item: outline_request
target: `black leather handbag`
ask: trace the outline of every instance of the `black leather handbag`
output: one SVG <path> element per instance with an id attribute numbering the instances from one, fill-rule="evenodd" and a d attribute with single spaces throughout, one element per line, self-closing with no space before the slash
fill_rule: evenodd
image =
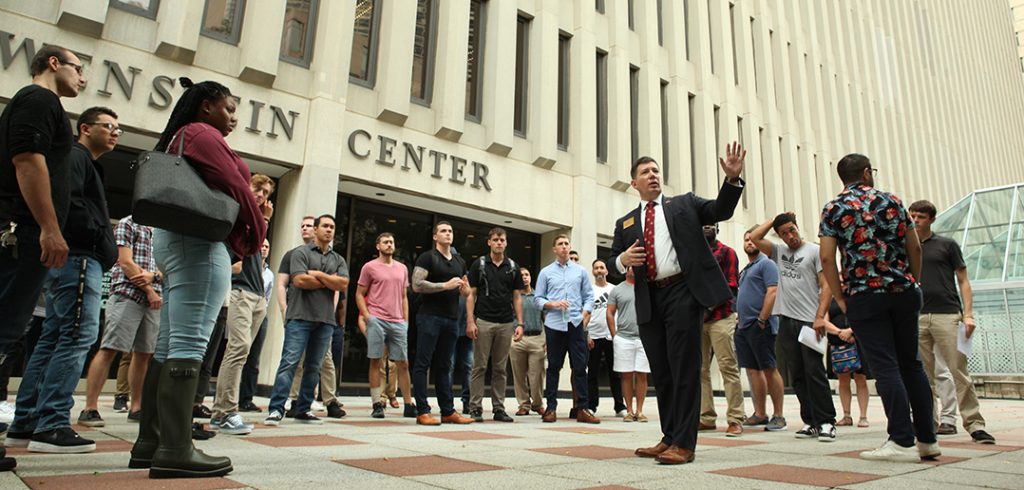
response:
<path id="1" fill-rule="evenodd" d="M 177 153 L 150 151 L 141 153 L 136 163 L 132 209 L 133 220 L 138 223 L 186 235 L 214 241 L 222 241 L 227 238 L 235 223 L 239 210 L 239 204 L 232 198 L 221 191 L 210 188 L 183 155 L 184 143 L 184 133 L 179 131 Z"/>

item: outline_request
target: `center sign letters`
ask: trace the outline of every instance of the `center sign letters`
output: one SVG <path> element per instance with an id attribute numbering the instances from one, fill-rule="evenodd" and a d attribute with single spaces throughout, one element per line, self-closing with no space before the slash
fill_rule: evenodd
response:
<path id="1" fill-rule="evenodd" d="M 414 167 L 416 171 L 422 173 L 425 156 L 431 178 L 443 179 L 446 174 L 450 182 L 463 185 L 467 184 L 468 165 L 472 167 L 472 180 L 471 187 L 488 191 L 492 190 L 488 180 L 489 168 L 485 164 L 475 161 L 470 161 L 456 155 L 451 155 L 407 142 L 402 142 L 383 135 L 377 135 L 375 139 L 367 130 L 356 129 L 348 136 L 348 148 L 353 155 L 361 159 L 369 158 L 374 151 L 376 151 L 375 163 L 389 167 L 396 167 L 401 154 L 401 170 L 408 171 Z"/>

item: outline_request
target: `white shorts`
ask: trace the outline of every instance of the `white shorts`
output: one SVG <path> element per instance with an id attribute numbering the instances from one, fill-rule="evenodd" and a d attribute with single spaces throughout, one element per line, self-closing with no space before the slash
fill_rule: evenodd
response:
<path id="1" fill-rule="evenodd" d="M 640 338 L 635 339 L 625 338 L 621 336 L 615 336 L 613 340 L 613 355 L 614 359 L 613 368 L 615 372 L 633 372 L 650 373 L 650 366 Z"/>

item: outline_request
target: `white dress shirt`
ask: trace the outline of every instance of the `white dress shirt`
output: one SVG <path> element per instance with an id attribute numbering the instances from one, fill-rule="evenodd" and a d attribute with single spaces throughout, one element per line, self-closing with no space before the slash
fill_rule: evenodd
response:
<path id="1" fill-rule="evenodd" d="M 655 200 L 654 217 L 654 248 L 657 273 L 655 280 L 671 277 L 682 272 L 678 260 L 677 254 L 674 249 L 665 216 L 663 203 L 664 195 L 660 194 Z M 646 219 L 646 208 L 648 201 L 641 200 L 639 208 L 639 221 L 642 237 Z M 620 273 L 625 273 L 626 267 L 621 263 L 621 255 L 616 258 L 616 266 Z M 644 245 L 642 239 L 640 245 Z"/>

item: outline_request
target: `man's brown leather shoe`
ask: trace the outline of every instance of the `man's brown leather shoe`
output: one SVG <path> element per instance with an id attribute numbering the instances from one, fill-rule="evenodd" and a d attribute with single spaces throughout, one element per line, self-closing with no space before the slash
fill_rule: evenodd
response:
<path id="1" fill-rule="evenodd" d="M 656 446 L 647 448 L 639 448 L 635 450 L 635 455 L 641 457 L 652 458 L 656 457 L 671 447 L 663 442 L 659 442 Z"/>
<path id="2" fill-rule="evenodd" d="M 588 409 L 581 409 L 577 411 L 577 422 L 582 423 L 599 424 L 600 420 Z"/>
<path id="3" fill-rule="evenodd" d="M 659 463 L 670 465 L 690 463 L 694 460 L 694 452 L 691 450 L 682 448 L 673 444 L 666 450 L 657 456 L 656 459 Z"/>
<path id="4" fill-rule="evenodd" d="M 739 423 L 735 422 L 730 422 L 726 430 L 726 437 L 740 437 L 743 433 L 742 427 Z"/>
<path id="5" fill-rule="evenodd" d="M 530 411 L 529 409 L 525 408 L 520 408 L 515 414 L 515 416 L 524 416 L 529 415 Z"/>
<path id="6" fill-rule="evenodd" d="M 427 425 L 436 426 L 442 423 L 430 414 L 428 413 L 426 414 L 421 414 L 416 417 L 416 423 L 419 425 Z"/>
<path id="7" fill-rule="evenodd" d="M 706 424 L 702 422 L 700 422 L 698 428 L 699 431 L 713 431 L 717 429 L 716 425 L 712 423 L 713 424 Z"/>
<path id="8" fill-rule="evenodd" d="M 539 415 L 543 416 L 545 412 L 544 408 L 542 407 L 538 409 L 533 409 L 533 413 L 534 412 L 538 415 Z"/>
<path id="9" fill-rule="evenodd" d="M 557 421 L 557 415 L 555 410 L 549 409 L 544 412 L 542 417 L 542 421 L 546 423 L 552 423 Z"/>
<path id="10" fill-rule="evenodd" d="M 442 416 L 441 423 L 448 424 L 457 424 L 461 425 L 473 423 L 473 419 L 464 417 L 456 411 L 451 414 L 446 416 Z"/>

